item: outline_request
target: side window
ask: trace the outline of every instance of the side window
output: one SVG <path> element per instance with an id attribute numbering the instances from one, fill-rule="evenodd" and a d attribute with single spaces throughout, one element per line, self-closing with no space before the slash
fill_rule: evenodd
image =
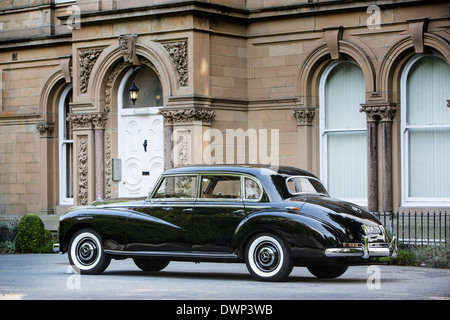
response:
<path id="1" fill-rule="evenodd" d="M 244 178 L 245 192 L 245 199 L 260 199 L 263 193 L 263 191 L 257 182 L 253 180 L 248 178 Z"/>
<path id="2" fill-rule="evenodd" d="M 226 199 L 238 199 L 241 197 L 240 192 L 240 187 L 241 185 L 239 176 L 233 176 L 211 175 L 203 175 L 201 181 L 201 198 Z"/>
<path id="3" fill-rule="evenodd" d="M 155 199 L 174 199 L 172 200 L 181 199 L 194 199 L 196 196 L 196 176 L 166 176 L 163 180 L 156 191 L 153 197 Z"/>

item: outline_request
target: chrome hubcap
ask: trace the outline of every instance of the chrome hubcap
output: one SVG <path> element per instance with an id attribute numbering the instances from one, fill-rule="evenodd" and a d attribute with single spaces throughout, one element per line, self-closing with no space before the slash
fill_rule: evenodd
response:
<path id="1" fill-rule="evenodd" d="M 94 263 L 98 255 L 98 248 L 96 243 L 93 239 L 89 238 L 84 238 L 78 243 L 76 251 L 77 256 L 77 260 L 83 265 L 86 266 L 90 265 Z"/>
<path id="2" fill-rule="evenodd" d="M 259 269 L 264 272 L 270 272 L 276 269 L 280 262 L 279 260 L 280 258 L 279 252 L 277 248 L 273 243 L 269 242 L 261 242 L 257 247 L 255 251 L 254 258 L 255 263 L 258 268 Z"/>

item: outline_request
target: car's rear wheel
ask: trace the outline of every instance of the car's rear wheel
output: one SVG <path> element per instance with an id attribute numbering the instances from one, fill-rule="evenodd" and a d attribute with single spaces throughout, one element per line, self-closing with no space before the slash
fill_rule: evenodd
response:
<path id="1" fill-rule="evenodd" d="M 140 268 L 141 270 L 150 272 L 154 272 L 163 270 L 170 262 L 171 261 L 163 260 L 158 260 L 139 258 L 133 258 L 134 263 L 135 262 L 136 266 Z"/>
<path id="2" fill-rule="evenodd" d="M 307 266 L 308 270 L 315 276 L 319 278 L 336 278 L 340 276 L 345 273 L 348 268 L 348 266 Z"/>
<path id="3" fill-rule="evenodd" d="M 79 230 L 75 233 L 70 242 L 68 251 L 69 261 L 73 268 L 78 272 L 82 274 L 100 274 L 107 268 L 110 263 L 110 258 L 103 251 L 101 237 L 98 232 L 89 228 Z"/>
<path id="4" fill-rule="evenodd" d="M 266 281 L 281 281 L 288 277 L 292 270 L 293 266 L 292 260 L 290 256 L 290 252 L 288 247 L 282 239 L 274 235 L 268 234 L 260 234 L 253 237 L 249 242 L 246 249 L 246 264 L 249 271 L 255 279 Z"/>

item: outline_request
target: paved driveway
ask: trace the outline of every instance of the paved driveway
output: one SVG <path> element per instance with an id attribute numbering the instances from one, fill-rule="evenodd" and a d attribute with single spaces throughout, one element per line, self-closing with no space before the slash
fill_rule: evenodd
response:
<path id="1" fill-rule="evenodd" d="M 0 255 L 0 299 L 142 299 L 163 300 L 167 299 L 182 300 L 305 300 L 391 299 L 409 300 L 424 299 L 450 299 L 450 270 L 442 269 L 389 266 L 366 266 L 350 267 L 346 273 L 338 279 L 328 280 L 319 280 L 311 275 L 306 268 L 295 268 L 286 282 L 278 283 L 267 283 L 255 281 L 249 274 L 244 264 L 233 264 L 173 262 L 165 269 L 158 273 L 144 273 L 137 268 L 131 259 L 120 261 L 112 261 L 108 269 L 101 275 L 91 276 L 74 274 L 68 262 L 67 255 L 52 254 Z"/>

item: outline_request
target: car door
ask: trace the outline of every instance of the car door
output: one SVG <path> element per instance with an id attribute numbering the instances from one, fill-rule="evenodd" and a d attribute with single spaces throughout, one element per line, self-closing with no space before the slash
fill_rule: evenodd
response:
<path id="1" fill-rule="evenodd" d="M 193 210 L 196 198 L 197 184 L 197 175 L 171 175 L 163 177 L 150 198 L 140 210 L 141 214 L 132 214 L 129 218 L 127 231 L 128 237 L 128 251 L 151 251 L 184 252 L 192 250 L 192 228 Z"/>
<path id="2" fill-rule="evenodd" d="M 241 178 L 239 175 L 225 174 L 204 174 L 200 176 L 200 194 L 195 205 L 194 211 L 193 228 L 193 251 L 199 251 L 215 253 L 219 252 L 224 253 L 231 253 L 231 244 L 236 228 L 245 217 L 245 213 L 241 195 Z"/>

